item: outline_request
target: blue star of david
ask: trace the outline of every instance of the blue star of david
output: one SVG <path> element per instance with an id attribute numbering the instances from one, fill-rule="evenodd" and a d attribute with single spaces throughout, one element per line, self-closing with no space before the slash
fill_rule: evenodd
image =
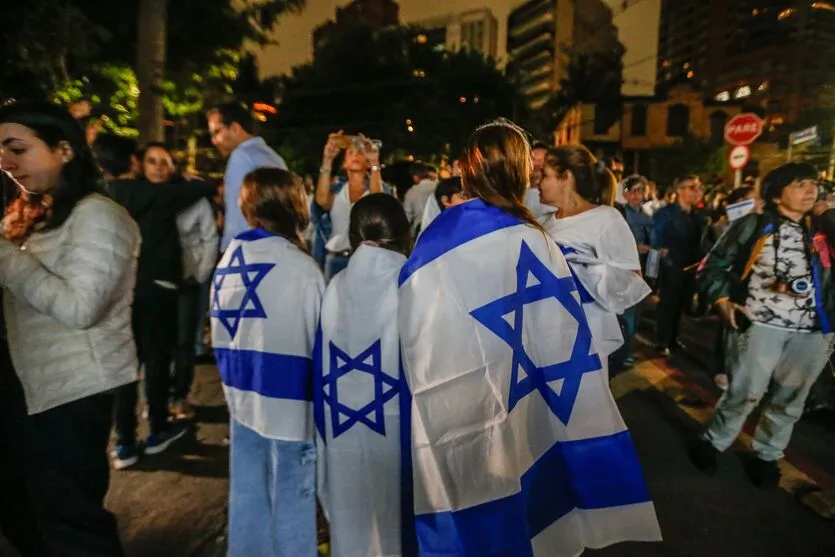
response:
<path id="1" fill-rule="evenodd" d="M 226 267 L 217 267 L 213 278 L 214 292 L 210 313 L 211 317 L 217 318 L 226 329 L 231 337 L 235 337 L 242 319 L 249 318 L 267 318 L 266 313 L 256 291 L 259 284 L 276 264 L 270 263 L 257 263 L 247 264 L 244 258 L 242 246 L 238 246 L 233 253 Z M 227 276 L 237 275 L 241 277 L 245 291 L 237 307 L 222 308 L 220 304 L 219 295 L 220 290 Z"/>
<path id="2" fill-rule="evenodd" d="M 509 413 L 522 399 L 537 390 L 550 409 L 563 423 L 567 425 L 574 407 L 583 375 L 601 369 L 600 358 L 595 354 L 589 355 L 592 336 L 582 306 L 573 294 L 577 287 L 572 277 L 558 278 L 538 259 L 528 245 L 523 240 L 516 269 L 517 279 L 516 291 L 472 311 L 471 315 L 510 346 L 513 352 L 509 401 Z M 526 305 L 550 298 L 556 299 L 579 324 L 578 330 L 570 358 L 565 362 L 537 367 L 528 355 L 523 343 L 523 312 Z M 550 387 L 548 382 L 563 380 L 559 395 Z M 512 312 L 514 316 L 512 325 L 503 317 Z M 529 276 L 533 276 L 537 283 L 527 286 Z M 519 368 L 524 370 L 526 377 L 519 379 Z"/>
<path id="3" fill-rule="evenodd" d="M 399 380 L 388 375 L 382 369 L 381 339 L 376 341 L 356 358 L 352 358 L 333 343 L 329 342 L 330 360 L 330 373 L 323 377 L 323 397 L 331 407 L 331 422 L 334 439 L 349 430 L 358 423 L 362 423 L 378 434 L 385 436 L 384 405 L 399 393 L 400 385 Z M 339 401 L 338 384 L 340 378 L 354 371 L 370 374 L 374 380 L 374 397 L 368 404 L 357 410 L 344 405 Z"/>

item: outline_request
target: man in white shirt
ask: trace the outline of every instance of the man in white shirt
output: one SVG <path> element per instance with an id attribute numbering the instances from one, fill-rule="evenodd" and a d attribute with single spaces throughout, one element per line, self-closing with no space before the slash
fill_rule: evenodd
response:
<path id="1" fill-rule="evenodd" d="M 261 167 L 288 169 L 282 157 L 269 147 L 263 139 L 254 135 L 254 127 L 252 115 L 247 107 L 237 102 L 230 102 L 215 106 L 207 112 L 208 128 L 213 144 L 223 156 L 229 157 L 224 178 L 224 203 L 225 207 L 224 228 L 220 246 L 221 252 L 225 251 L 232 239 L 249 228 L 238 205 L 238 199 L 244 178 L 251 171 Z"/>
<path id="2" fill-rule="evenodd" d="M 431 199 L 437 185 L 437 181 L 432 179 L 433 172 L 437 176 L 434 168 L 424 163 L 417 162 L 410 166 L 410 171 L 414 184 L 408 191 L 405 196 L 404 203 L 404 209 L 409 220 L 413 237 L 415 238 L 420 227 L 427 200 Z"/>

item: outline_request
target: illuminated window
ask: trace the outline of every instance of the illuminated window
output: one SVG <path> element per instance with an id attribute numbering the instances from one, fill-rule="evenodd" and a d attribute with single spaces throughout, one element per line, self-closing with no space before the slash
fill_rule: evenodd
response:
<path id="1" fill-rule="evenodd" d="M 745 85 L 740 87 L 736 90 L 734 94 L 734 98 L 737 99 L 745 98 L 751 96 L 752 91 L 750 86 Z"/>
<path id="2" fill-rule="evenodd" d="M 419 44 L 423 44 L 427 43 L 428 39 L 426 35 L 421 33 L 422 34 L 417 35 L 416 40 Z"/>
<path id="3" fill-rule="evenodd" d="M 759 10 L 755 8 L 752 11 L 752 15 L 755 16 L 759 15 Z"/>
<path id="4" fill-rule="evenodd" d="M 692 79 L 694 75 L 694 72 L 691 70 L 686 73 L 688 79 Z"/>
<path id="5" fill-rule="evenodd" d="M 730 96 L 730 92 L 728 91 L 721 91 L 714 96 L 715 100 L 721 102 L 729 101 L 731 97 Z"/>

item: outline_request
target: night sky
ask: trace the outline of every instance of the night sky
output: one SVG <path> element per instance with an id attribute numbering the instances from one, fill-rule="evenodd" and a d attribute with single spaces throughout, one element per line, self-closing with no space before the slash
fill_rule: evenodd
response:
<path id="1" fill-rule="evenodd" d="M 659 7 L 661 0 L 628 0 L 630 8 L 622 12 L 623 0 L 607 0 L 616 15 L 615 22 L 619 29 L 620 39 L 628 49 L 625 58 L 627 82 L 622 90 L 626 94 L 651 94 L 655 76 L 655 61 L 653 57 L 657 51 Z M 309 61 L 312 55 L 312 31 L 314 27 L 335 16 L 335 7 L 347 4 L 350 0 L 307 0 L 307 7 L 302 14 L 286 16 L 276 29 L 275 38 L 281 44 L 266 47 L 263 51 L 259 51 L 259 65 L 263 76 L 287 73 L 293 66 Z M 408 23 L 477 8 L 489 7 L 499 22 L 498 57 L 504 59 L 507 16 L 512 7 L 521 4 L 524 0 L 399 0 L 401 22 Z"/>

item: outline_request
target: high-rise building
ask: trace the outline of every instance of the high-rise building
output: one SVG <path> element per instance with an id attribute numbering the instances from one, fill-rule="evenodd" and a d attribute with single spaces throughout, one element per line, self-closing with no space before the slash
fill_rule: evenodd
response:
<path id="1" fill-rule="evenodd" d="M 510 12 L 508 19 L 507 40 L 508 63 L 506 72 L 518 82 L 529 106 L 533 109 L 541 108 L 557 90 L 561 79 L 565 76 L 568 55 L 572 52 L 586 52 L 601 51 L 618 47 L 617 30 L 614 26 L 612 10 L 601 0 L 528 0 Z"/>
<path id="2" fill-rule="evenodd" d="M 468 49 L 496 58 L 498 27 L 498 21 L 488 8 L 484 8 L 420 21 L 413 23 L 415 27 L 419 28 L 429 44 L 440 50 L 456 51 L 462 49 Z"/>
<path id="3" fill-rule="evenodd" d="M 399 5 L 393 0 L 355 0 L 346 6 L 337 8 L 335 20 L 329 20 L 312 31 L 314 53 L 335 30 L 348 25 L 363 24 L 378 28 L 383 28 L 399 25 Z"/>
<path id="4" fill-rule="evenodd" d="M 758 108 L 775 125 L 795 120 L 803 109 L 814 102 L 818 87 L 832 78 L 820 63 L 835 42 L 835 1 L 793 0 L 739 0 L 732 2 L 717 0 L 662 0 L 657 80 L 661 86 L 688 80 L 718 102 L 744 99 L 750 109 Z"/>

